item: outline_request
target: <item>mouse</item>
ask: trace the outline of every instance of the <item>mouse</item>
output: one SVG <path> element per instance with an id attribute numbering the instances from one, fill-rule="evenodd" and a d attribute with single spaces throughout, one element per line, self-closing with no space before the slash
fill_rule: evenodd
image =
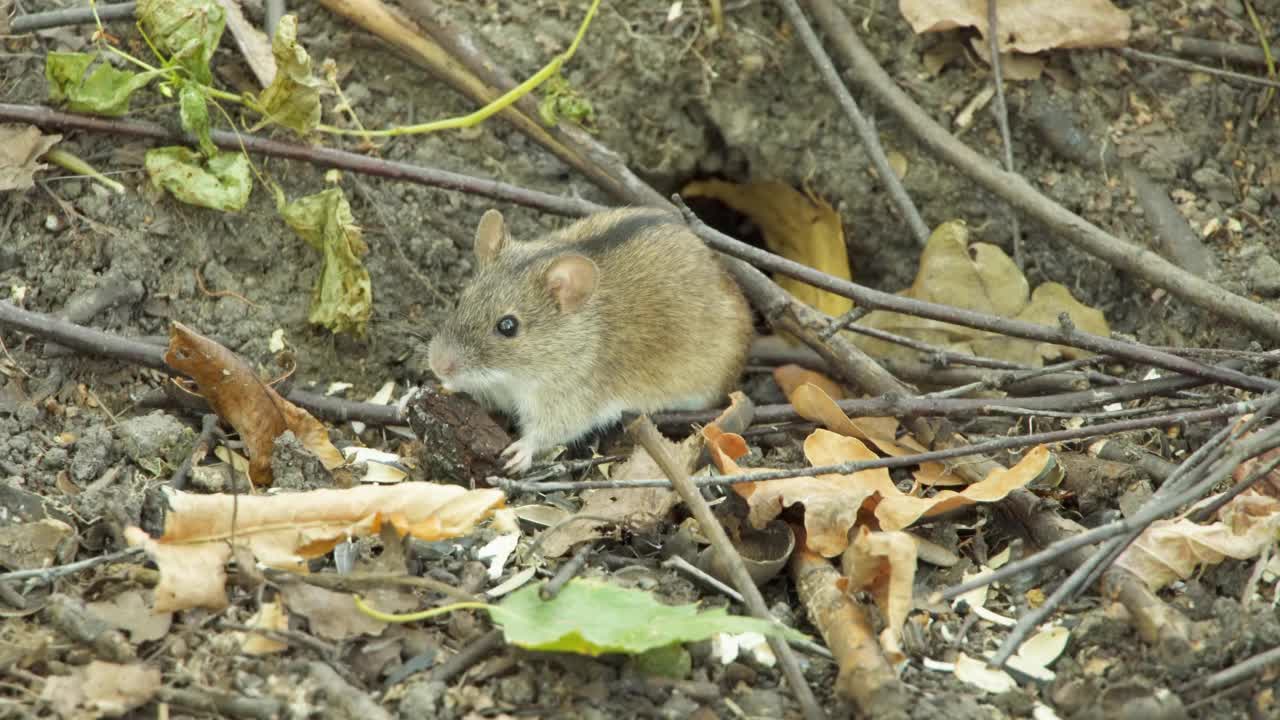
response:
<path id="1" fill-rule="evenodd" d="M 750 308 L 739 287 L 717 257 L 677 216 L 656 208 L 619 208 L 596 213 L 533 241 L 513 241 L 500 211 L 486 210 L 476 228 L 474 243 L 475 273 L 462 292 L 455 311 L 445 319 L 428 346 L 429 366 L 447 391 L 467 393 L 486 406 L 514 418 L 519 438 L 502 452 L 507 472 L 525 472 L 536 455 L 618 422 L 624 412 L 650 413 L 662 410 L 702 410 L 721 403 L 739 380 L 754 331 Z"/>

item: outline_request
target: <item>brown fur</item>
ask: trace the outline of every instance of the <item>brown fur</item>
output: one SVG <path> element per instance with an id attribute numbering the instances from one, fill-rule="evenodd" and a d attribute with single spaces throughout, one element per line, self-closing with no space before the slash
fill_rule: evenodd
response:
<path id="1" fill-rule="evenodd" d="M 432 343 L 433 369 L 444 354 L 456 360 L 462 378 L 469 371 L 488 369 L 491 382 L 457 383 L 459 387 L 516 416 L 524 436 L 539 450 L 576 439 L 624 411 L 651 412 L 663 409 L 706 407 L 722 399 L 735 384 L 742 369 L 752 332 L 749 308 L 739 289 L 711 251 L 673 216 L 651 209 L 620 209 L 594 215 L 539 240 L 525 243 L 499 241 L 500 250 L 481 266 L 460 299 L 459 307 Z M 577 253 L 594 262 L 596 286 L 576 309 L 561 310 L 547 286 L 546 272 L 557 258 Z M 509 313 L 520 320 L 518 336 L 508 339 L 494 330 L 498 320 Z"/>

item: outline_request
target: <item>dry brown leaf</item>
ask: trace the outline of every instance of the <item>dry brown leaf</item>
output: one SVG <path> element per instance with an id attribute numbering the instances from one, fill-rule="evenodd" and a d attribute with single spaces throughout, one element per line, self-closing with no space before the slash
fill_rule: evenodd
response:
<path id="1" fill-rule="evenodd" d="M 1243 482 L 1262 464 L 1270 464 L 1280 453 L 1280 448 L 1267 451 L 1259 456 L 1247 460 L 1239 465 L 1232 473 L 1232 480 L 1236 483 Z M 1280 496 L 1280 469 L 1273 469 L 1264 476 L 1263 481 L 1255 483 L 1253 487 L 1254 491 L 1274 497 Z"/>
<path id="2" fill-rule="evenodd" d="M 279 584 L 282 601 L 292 613 L 307 619 L 311 633 L 326 640 L 343 641 L 359 636 L 379 636 L 386 627 L 386 623 L 373 619 L 358 609 L 349 593 L 336 592 L 300 581 L 287 581 Z M 388 607 L 378 603 L 379 609 Z"/>
<path id="3" fill-rule="evenodd" d="M 775 368 L 773 372 L 773 378 L 789 401 L 794 391 L 805 384 L 811 384 L 820 389 L 829 397 L 835 400 L 839 400 L 845 397 L 844 390 L 839 383 L 822 373 L 804 368 L 795 364 L 787 364 Z"/>
<path id="4" fill-rule="evenodd" d="M 955 508 L 980 502 L 993 502 L 1003 498 L 1014 489 L 1023 487 L 1046 471 L 1054 462 L 1053 456 L 1044 445 L 1031 449 L 1013 468 L 993 470 L 982 481 L 970 485 L 960 492 L 944 490 L 929 498 L 916 497 L 903 494 L 884 496 L 876 507 L 875 514 L 882 530 L 902 530 L 921 518 L 936 515 Z"/>
<path id="5" fill-rule="evenodd" d="M 733 461 L 749 453 L 749 449 L 745 440 L 740 434 L 724 432 L 716 422 L 703 427 L 702 435 L 707 444 L 708 453 L 718 470 L 723 474 L 733 474 L 739 471 L 738 466 Z"/>
<path id="6" fill-rule="evenodd" d="M 815 385 L 807 384 L 797 388 L 789 396 L 790 402 L 801 417 L 822 424 L 832 432 L 870 442 L 886 454 L 897 457 L 925 451 L 916 440 L 909 437 L 895 438 L 899 422 L 892 417 L 862 418 L 851 419 L 825 391 Z"/>
<path id="7" fill-rule="evenodd" d="M 34 174 L 48 166 L 38 161 L 53 145 L 60 141 L 62 135 L 44 135 L 35 126 L 20 124 L 0 124 L 0 192 L 15 190 L 25 190 L 34 186 Z"/>
<path id="8" fill-rule="evenodd" d="M 126 631 L 133 643 L 138 643 L 157 640 L 167 635 L 172 623 L 172 613 L 164 613 L 156 612 L 152 609 L 151 592 L 134 589 L 119 593 L 108 600 L 87 603 L 87 608 L 92 615 L 105 621 L 114 628 Z"/>
<path id="9" fill-rule="evenodd" d="M 1040 56 L 1019 54 L 1008 52 L 1000 52 L 1001 78 L 1005 81 L 1036 80 L 1042 75 L 1047 64 L 1047 58 Z M 989 41 L 982 37 L 975 36 L 970 39 L 970 44 L 976 55 L 986 64 L 991 66 Z"/>
<path id="10" fill-rule="evenodd" d="M 1105 336 L 1111 332 L 1102 313 L 1075 300 L 1066 288 L 1056 283 L 1045 283 L 1030 294 L 1028 282 L 1010 258 L 998 247 L 983 243 L 969 243 L 968 229 L 962 221 L 952 221 L 939 226 L 931 236 L 920 261 L 920 268 L 911 287 L 897 294 L 903 296 L 1051 326 L 1059 326 L 1059 314 L 1066 312 L 1079 329 Z M 905 336 L 958 352 L 1041 366 L 1046 358 L 1083 356 L 1079 351 L 1037 341 L 1016 339 L 970 328 L 904 314 L 877 310 L 868 314 L 859 324 Z M 918 359 L 919 351 L 854 333 L 846 333 L 848 338 L 872 356 L 909 361 Z"/>
<path id="11" fill-rule="evenodd" d="M 692 182 L 682 189 L 684 197 L 709 197 L 720 201 L 748 217 L 760 227 L 769 250 L 786 258 L 846 280 L 851 279 L 851 272 L 840 214 L 827 203 L 811 193 L 801 193 L 785 183 L 767 182 L 736 184 L 718 180 Z M 840 316 L 853 308 L 851 300 L 788 277 L 776 277 L 777 283 L 801 301 L 831 316 Z"/>
<path id="12" fill-rule="evenodd" d="M 280 602 L 264 602 L 246 624 L 250 627 L 260 630 L 281 631 L 288 629 L 288 616 Z M 241 651 L 249 655 L 264 655 L 278 653 L 288 649 L 288 644 L 265 634 L 251 632 L 242 634 Z"/>
<path id="13" fill-rule="evenodd" d="M 164 535 L 156 540 L 137 527 L 126 528 L 125 535 L 130 545 L 144 547 L 160 568 L 160 580 L 155 590 L 156 611 L 165 612 L 199 606 L 217 608 L 226 606 L 224 567 L 232 552 L 231 542 L 249 548 L 260 563 L 273 567 L 306 572 L 306 559 L 322 555 L 347 538 L 378 533 L 382 522 L 388 521 L 399 531 L 429 541 L 455 537 L 466 533 L 505 501 L 503 492 L 496 489 L 467 490 L 458 486 L 414 482 L 388 486 L 366 486 L 264 496 L 203 495 L 169 492 Z"/>
<path id="14" fill-rule="evenodd" d="M 998 27 L 1001 52 L 1012 50 L 1025 53 L 1035 53 L 1054 48 L 1115 47 L 1124 45 L 1128 41 L 1131 21 L 1128 13 L 1117 8 L 1107 0 L 1000 0 L 998 7 Z M 916 33 L 944 31 L 960 27 L 974 27 L 987 37 L 987 0 L 902 0 L 898 7 Z"/>
<path id="15" fill-rule="evenodd" d="M 40 696 L 61 718 L 85 718 L 118 717 L 152 700 L 162 683 L 161 669 L 141 664 L 119 664 L 94 660 L 89 665 L 73 668 L 70 675 L 48 677 Z"/>
<path id="16" fill-rule="evenodd" d="M 876 469 L 845 475 L 834 474 L 735 484 L 734 489 L 747 500 L 749 511 L 748 518 L 752 526 L 759 529 L 764 527 L 787 507 L 796 504 L 804 505 L 805 547 L 826 557 L 836 557 L 848 546 L 849 531 L 857 522 L 863 503 L 877 493 L 898 492 L 893 486 L 886 469 Z M 856 460 L 870 460 L 878 457 L 861 440 L 818 429 L 805 440 L 804 448 L 807 459 L 814 465 L 824 465 Z"/>
<path id="17" fill-rule="evenodd" d="M 669 513 L 679 502 L 679 496 L 671 488 L 637 488 L 589 490 L 582 492 L 582 505 L 574 517 L 546 531 L 540 536 L 543 554 L 547 557 L 560 557 L 579 543 L 614 534 L 622 527 L 641 534 L 650 532 L 660 523 L 665 521 Z M 646 479 L 665 476 L 661 469 L 642 447 L 636 446 L 629 458 L 610 473 L 611 480 Z M 691 472 L 702 448 L 702 438 L 694 434 L 679 444 L 662 439 L 669 457 Z"/>
<path id="18" fill-rule="evenodd" d="M 271 481 L 271 456 L 274 439 L 290 429 L 303 445 L 317 456 L 325 467 L 331 470 L 344 464 L 343 456 L 331 443 L 325 426 L 305 411 L 285 399 L 261 381 L 253 370 L 232 351 L 176 322 L 171 326 L 169 346 L 165 354 L 165 363 L 196 381 L 202 394 L 216 414 L 240 434 L 250 457 L 250 477 L 255 485 L 269 485 Z"/>
<path id="19" fill-rule="evenodd" d="M 901 630 L 912 607 L 913 584 L 917 561 L 917 544 L 915 538 L 904 532 L 875 532 L 864 526 L 856 529 L 854 540 L 842 555 L 842 570 L 847 580 L 846 590 L 850 592 L 869 591 L 885 619 L 885 629 L 879 634 L 881 646 L 890 662 L 895 664 L 906 658 L 901 646 Z"/>
<path id="20" fill-rule="evenodd" d="M 1256 556 L 1267 546 L 1275 543 L 1280 529 L 1280 499 L 1255 494 L 1241 494 L 1218 510 L 1219 521 L 1202 525 L 1185 518 L 1155 521 L 1117 559 L 1116 564 L 1135 574 L 1153 590 L 1158 590 L 1174 580 L 1190 577 L 1197 567 L 1219 563 L 1228 558 L 1243 560 Z M 1215 498 L 1207 498 L 1204 503 L 1210 502 Z"/>

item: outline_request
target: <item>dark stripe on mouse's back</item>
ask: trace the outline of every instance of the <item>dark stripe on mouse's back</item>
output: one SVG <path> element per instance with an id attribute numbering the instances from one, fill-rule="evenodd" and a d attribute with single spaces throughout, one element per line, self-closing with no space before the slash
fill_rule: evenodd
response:
<path id="1" fill-rule="evenodd" d="M 589 238 L 581 241 L 554 245 L 541 250 L 526 257 L 518 265 L 522 269 L 553 258 L 568 252 L 576 252 L 591 257 L 597 258 L 632 238 L 639 233 L 650 228 L 676 223 L 674 216 L 657 209 L 629 214 L 605 227 Z"/>

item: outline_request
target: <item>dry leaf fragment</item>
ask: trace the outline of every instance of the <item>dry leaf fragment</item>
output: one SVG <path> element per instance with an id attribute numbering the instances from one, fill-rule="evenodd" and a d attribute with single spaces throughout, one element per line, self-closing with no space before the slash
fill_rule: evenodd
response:
<path id="1" fill-rule="evenodd" d="M 264 602 L 250 619 L 246 625 L 260 630 L 281 631 L 288 629 L 288 616 L 280 602 Z M 241 645 L 241 651 L 250 655 L 264 655 L 282 652 L 288 648 L 288 644 L 266 634 L 254 633 L 244 633 Z"/>
<path id="2" fill-rule="evenodd" d="M 127 632 L 131 641 L 137 643 L 158 640 L 166 635 L 172 625 L 172 613 L 163 613 L 154 611 L 149 597 L 151 593 L 133 589 L 119 593 L 109 600 L 87 603 L 86 607 L 91 614 L 105 621 L 115 628 Z"/>
<path id="3" fill-rule="evenodd" d="M 1154 591 L 1177 579 L 1190 577 L 1198 566 L 1220 563 L 1228 557 L 1240 560 L 1251 558 L 1276 541 L 1280 528 L 1280 500 L 1256 494 L 1241 494 L 1218 510 L 1219 521 L 1202 525 L 1185 518 L 1154 521 L 1117 559 L 1116 564 L 1137 575 Z M 1212 502 L 1215 496 L 1205 500 L 1201 504 Z"/>
<path id="4" fill-rule="evenodd" d="M 748 217 L 762 229 L 766 245 L 771 252 L 845 280 L 851 279 L 850 267 L 841 219 L 837 211 L 813 193 L 801 193 L 785 183 L 767 182 L 736 184 L 718 180 L 691 182 L 681 192 L 687 197 L 709 197 L 720 201 Z M 777 277 L 778 284 L 802 302 L 832 316 L 840 316 L 852 308 L 852 300 L 817 288 L 789 277 Z"/>
<path id="5" fill-rule="evenodd" d="M 142 664 L 119 664 L 94 660 L 87 666 L 75 667 L 70 675 L 48 677 L 40 698 L 49 703 L 61 718 L 85 718 L 118 717 L 150 701 L 160 688 L 162 679 L 160 669 Z"/>
<path id="6" fill-rule="evenodd" d="M 285 399 L 261 381 L 253 370 L 233 352 L 176 321 L 171 328 L 169 346 L 165 354 L 165 363 L 193 379 L 212 409 L 241 435 L 250 456 L 250 477 L 255 485 L 269 485 L 272 479 L 270 463 L 274 439 L 290 429 L 303 445 L 317 456 L 325 467 L 331 470 L 344 464 L 343 456 L 331 443 L 325 426 L 305 411 Z"/>
<path id="7" fill-rule="evenodd" d="M 968 229 L 962 221 L 952 221 L 939 226 L 932 234 L 921 257 L 919 270 L 911 287 L 897 294 L 902 296 L 1057 327 L 1061 313 L 1066 313 L 1078 329 L 1104 336 L 1111 332 L 1102 313 L 1075 300 L 1066 288 L 1056 283 L 1046 283 L 1029 294 L 1029 283 L 1009 257 L 998 247 L 983 243 L 969 243 Z M 877 310 L 868 314 L 859 324 L 905 336 L 962 353 L 972 354 L 1041 366 L 1046 358 L 1083 356 L 1077 351 L 1037 341 L 1014 339 L 980 330 L 898 313 Z M 848 337 L 865 351 L 877 357 L 915 361 L 919 351 L 849 332 Z"/>
<path id="8" fill-rule="evenodd" d="M 131 546 L 143 546 L 159 566 L 161 577 L 155 591 L 156 610 L 162 612 L 200 606 L 219 608 L 226 606 L 224 567 L 232 552 L 230 542 L 249 548 L 260 563 L 273 567 L 306 572 L 306 559 L 319 556 L 349 538 L 378 533 L 383 522 L 389 522 L 399 531 L 428 541 L 456 537 L 466 533 L 505 501 L 502 491 L 494 489 L 467 490 L 458 486 L 410 482 L 389 486 L 364 486 L 340 490 L 322 490 L 266 496 L 198 495 L 171 491 L 166 495 L 169 507 L 163 537 L 153 538 L 137 527 L 126 528 L 125 537 Z"/>
<path id="9" fill-rule="evenodd" d="M 647 532 L 664 520 L 679 501 L 679 496 L 670 488 L 626 488 L 609 490 L 589 490 L 583 492 L 583 505 L 574 517 L 544 532 L 540 538 L 544 557 L 559 557 L 579 543 L 606 536 L 623 527 L 636 532 Z M 613 480 L 637 479 L 663 477 L 662 471 L 642 447 L 636 446 L 628 459 L 610 474 Z M 664 440 L 668 454 L 688 470 L 692 470 L 702 448 L 702 438 L 696 434 L 677 444 Z"/>
<path id="10" fill-rule="evenodd" d="M 300 581 L 288 581 L 279 584 L 283 603 L 293 614 L 306 618 L 311 632 L 325 640 L 343 641 L 360 636 L 380 636 L 387 624 L 374 619 L 358 610 L 349 593 L 337 592 Z M 379 602 L 379 607 L 390 607 Z"/>
<path id="11" fill-rule="evenodd" d="M 12 190 L 25 190 L 34 186 L 34 174 L 48 166 L 38 161 L 52 146 L 61 140 L 62 135 L 43 135 L 38 128 L 30 125 L 10 124 L 0 124 L 0 192 Z"/>
<path id="12" fill-rule="evenodd" d="M 775 368 L 773 372 L 774 380 L 790 402 L 795 402 L 790 398 L 796 390 L 806 384 L 811 384 L 820 389 L 830 398 L 838 401 L 846 396 L 840 384 L 823 373 L 807 369 L 795 364 L 787 364 Z"/>
<path id="13" fill-rule="evenodd" d="M 1115 47 L 1124 45 L 1128 40 L 1131 21 L 1128 13 L 1117 8 L 1107 0 L 1000 0 L 998 4 L 998 23 L 1000 50 L 1035 53 L 1054 48 Z M 943 31 L 961 27 L 974 27 L 987 37 L 987 0 L 901 0 L 900 10 L 917 34 Z"/>
<path id="14" fill-rule="evenodd" d="M 843 475 L 835 474 L 736 484 L 733 488 L 747 500 L 749 508 L 748 520 L 757 529 L 764 527 L 787 507 L 796 504 L 805 505 L 804 522 L 807 548 L 826 557 L 835 557 L 847 548 L 849 532 L 857 521 L 864 502 L 877 493 L 899 492 L 892 484 L 887 469 L 878 469 Z M 861 440 L 818 429 L 806 439 L 804 446 L 806 456 L 812 465 L 824 465 L 855 460 L 869 460 L 878 457 Z"/>
<path id="15" fill-rule="evenodd" d="M 1032 449 L 1012 468 L 994 470 L 981 481 L 968 486 L 961 492 L 944 490 L 929 498 L 916 497 L 900 494 L 883 498 L 876 507 L 875 514 L 882 530 L 898 530 L 907 527 L 920 518 L 936 515 L 955 508 L 980 502 L 994 502 L 1004 498 L 1011 491 L 1025 486 L 1053 466 L 1054 457 L 1044 445 Z"/>
<path id="16" fill-rule="evenodd" d="M 864 526 L 857 528 L 855 538 L 842 555 L 842 570 L 847 579 L 846 590 L 850 592 L 865 590 L 870 592 L 885 619 L 885 627 L 879 637 L 882 648 L 891 664 L 896 664 L 907 658 L 901 647 L 901 630 L 912 607 L 912 592 L 917 559 L 916 539 L 904 532 L 874 532 Z"/>

